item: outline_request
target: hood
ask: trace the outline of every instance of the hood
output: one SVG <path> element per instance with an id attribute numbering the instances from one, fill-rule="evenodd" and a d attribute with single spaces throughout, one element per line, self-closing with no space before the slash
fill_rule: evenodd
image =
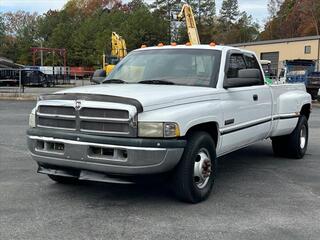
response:
<path id="1" fill-rule="evenodd" d="M 182 86 L 174 85 L 164 85 L 142 84 L 102 84 L 98 85 L 94 85 L 74 88 L 63 90 L 56 93 L 62 94 L 66 94 L 70 93 L 77 94 L 96 94 L 114 96 L 126 98 L 130 98 L 135 99 L 141 103 L 145 111 L 166 107 L 203 101 L 213 100 L 219 97 L 213 93 L 218 93 L 218 90 L 213 88 L 205 87 Z"/>

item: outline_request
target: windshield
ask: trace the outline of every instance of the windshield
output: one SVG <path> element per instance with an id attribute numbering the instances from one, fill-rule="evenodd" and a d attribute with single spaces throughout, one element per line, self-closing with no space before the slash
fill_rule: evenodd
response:
<path id="1" fill-rule="evenodd" d="M 135 83 L 158 84 L 169 84 L 195 86 L 213 86 L 214 88 L 217 80 L 220 64 L 221 52 L 216 50 L 188 49 L 165 49 L 161 50 L 147 50 L 134 52 L 130 54 L 120 62 L 103 83 L 106 83 L 115 81 L 125 83 Z"/>

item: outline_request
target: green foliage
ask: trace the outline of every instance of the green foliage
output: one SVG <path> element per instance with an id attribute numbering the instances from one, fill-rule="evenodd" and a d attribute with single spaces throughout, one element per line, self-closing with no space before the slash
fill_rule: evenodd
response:
<path id="1" fill-rule="evenodd" d="M 237 0 L 223 0 L 222 5 L 220 12 L 220 20 L 225 23 L 228 24 L 235 22 L 239 15 L 239 11 L 238 2 Z"/>
<path id="2" fill-rule="evenodd" d="M 187 32 L 184 23 L 178 24 L 172 21 L 172 15 L 180 10 L 184 2 L 177 0 L 160 0 L 150 5 L 145 4 L 142 0 L 134 0 L 124 5 L 118 0 L 69 0 L 61 11 L 49 11 L 41 15 L 33 14 L 21 11 L 13 13 L 0 14 L 0 54 L 17 62 L 28 65 L 32 64 L 30 47 L 42 47 L 63 48 L 67 49 L 68 66 L 92 66 L 101 67 L 103 53 L 107 54 L 111 53 L 111 32 L 115 31 L 126 40 L 128 51 L 138 48 L 143 44 L 150 46 L 156 45 L 160 42 L 169 43 L 169 30 L 177 32 L 177 38 L 173 38 L 180 43 L 188 42 Z M 226 43 L 254 40 L 258 32 L 258 27 L 247 14 L 243 13 L 239 16 L 237 0 L 224 0 L 220 16 L 216 16 L 215 0 L 201 0 L 200 11 L 198 13 L 198 0 L 189 0 L 187 1 L 193 8 L 202 44 L 214 41 Z M 62 58 L 51 53 L 44 53 L 45 65 L 63 65 Z M 225 23 L 229 22 L 228 27 Z M 39 64 L 39 58 L 36 63 Z"/>

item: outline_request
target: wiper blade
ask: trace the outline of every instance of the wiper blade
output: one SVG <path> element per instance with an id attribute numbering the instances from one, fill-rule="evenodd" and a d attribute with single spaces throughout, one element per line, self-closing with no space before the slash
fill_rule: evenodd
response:
<path id="1" fill-rule="evenodd" d="M 151 80 L 144 80 L 137 83 L 146 84 L 158 84 L 171 85 L 175 85 L 175 83 L 167 80 L 160 80 L 155 79 Z"/>
<path id="2" fill-rule="evenodd" d="M 102 84 L 115 83 L 120 83 L 118 84 L 124 83 L 128 83 L 124 80 L 120 79 L 107 79 L 101 83 L 104 83 Z"/>

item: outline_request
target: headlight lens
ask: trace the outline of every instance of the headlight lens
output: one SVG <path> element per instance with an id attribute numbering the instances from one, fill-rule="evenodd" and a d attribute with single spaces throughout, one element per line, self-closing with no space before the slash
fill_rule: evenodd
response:
<path id="1" fill-rule="evenodd" d="M 29 127 L 32 128 L 36 127 L 36 122 L 35 124 L 36 120 L 35 109 L 33 109 L 29 116 Z"/>
<path id="2" fill-rule="evenodd" d="M 180 136 L 180 132 L 178 124 L 174 123 L 169 123 L 149 122 L 139 122 L 138 125 L 138 136 L 141 137 L 145 137 L 154 138 L 158 137 L 160 138 L 164 137 L 167 138 L 174 137 L 178 137 Z"/>

